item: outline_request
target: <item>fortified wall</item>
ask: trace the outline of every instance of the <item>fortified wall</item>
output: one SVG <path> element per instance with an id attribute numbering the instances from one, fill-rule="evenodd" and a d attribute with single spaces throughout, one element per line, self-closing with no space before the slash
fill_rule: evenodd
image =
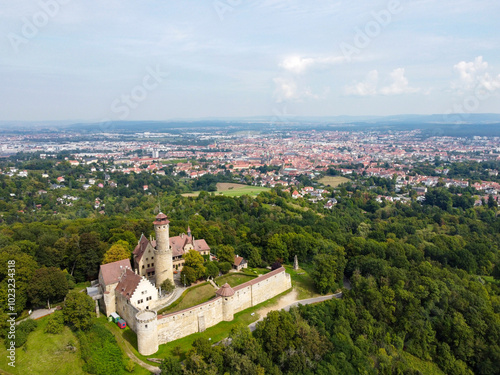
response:
<path id="1" fill-rule="evenodd" d="M 135 323 L 129 326 L 137 333 L 138 345 L 138 351 L 143 355 L 150 355 L 158 351 L 159 345 L 184 337 L 193 333 L 200 332 L 223 321 L 230 321 L 234 319 L 234 314 L 272 298 L 292 287 L 290 275 L 282 267 L 267 274 L 258 277 L 253 280 L 232 288 L 227 284 L 218 290 L 216 298 L 202 304 L 170 314 L 157 316 L 154 311 L 140 311 L 135 316 Z"/>

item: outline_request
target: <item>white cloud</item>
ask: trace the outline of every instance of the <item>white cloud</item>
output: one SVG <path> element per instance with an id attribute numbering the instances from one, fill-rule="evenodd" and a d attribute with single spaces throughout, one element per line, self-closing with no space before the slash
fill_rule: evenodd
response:
<path id="1" fill-rule="evenodd" d="M 313 67 L 316 66 L 322 67 L 330 65 L 334 65 L 342 63 L 346 61 L 346 58 L 343 56 L 334 56 L 313 58 L 309 57 L 291 56 L 286 58 L 279 64 L 281 68 L 292 73 L 300 74 Z"/>
<path id="2" fill-rule="evenodd" d="M 488 70 L 489 66 L 488 62 L 484 61 L 482 56 L 478 56 L 472 62 L 461 61 L 454 66 L 454 70 L 458 74 L 458 78 L 451 83 L 452 89 L 457 90 L 458 94 L 464 94 L 470 91 L 483 87 L 489 91 L 495 91 L 500 89 L 500 75 L 492 76 Z"/>
<path id="3" fill-rule="evenodd" d="M 379 78 L 379 74 L 377 70 L 373 70 L 368 73 L 364 81 L 354 83 L 354 84 L 346 86 L 344 90 L 345 94 L 359 96 L 373 96 L 378 94 L 387 95 L 397 95 L 409 93 L 414 93 L 420 91 L 420 89 L 410 87 L 408 80 L 405 76 L 405 68 L 397 68 L 390 73 L 390 77 L 393 82 L 389 85 L 378 89 Z"/>
<path id="4" fill-rule="evenodd" d="M 454 86 L 458 88 L 469 89 L 474 87 L 477 82 L 478 78 L 478 74 L 485 71 L 488 67 L 488 63 L 483 61 L 483 56 L 479 56 L 472 62 L 468 62 L 462 61 L 454 66 L 454 70 L 458 73 L 459 77 L 458 81 L 454 83 Z"/>
<path id="5" fill-rule="evenodd" d="M 419 89 L 410 87 L 408 83 L 408 79 L 405 76 L 405 68 L 399 68 L 392 71 L 390 75 L 393 81 L 391 85 L 384 87 L 380 89 L 380 93 L 386 95 L 396 95 L 408 93 L 414 93 L 419 91 Z"/>
<path id="6" fill-rule="evenodd" d="M 273 79 L 276 85 L 275 96 L 277 101 L 280 102 L 287 100 L 295 100 L 299 98 L 298 90 L 296 82 L 292 79 L 280 77 Z"/>
<path id="7" fill-rule="evenodd" d="M 374 95 L 377 93 L 378 77 L 378 70 L 371 70 L 367 75 L 365 80 L 354 84 L 345 88 L 345 92 L 347 95 L 366 96 Z"/>

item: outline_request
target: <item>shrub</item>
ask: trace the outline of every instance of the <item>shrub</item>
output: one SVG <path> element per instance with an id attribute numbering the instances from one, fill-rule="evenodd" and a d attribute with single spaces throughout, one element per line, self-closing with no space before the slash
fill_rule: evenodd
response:
<path id="1" fill-rule="evenodd" d="M 122 353 L 113 334 L 100 323 L 96 323 L 88 332 L 79 331 L 77 335 L 80 342 L 81 356 L 85 363 L 83 370 L 91 374 L 102 375 L 110 375 L 123 374 L 124 370 L 124 366 Z"/>
<path id="2" fill-rule="evenodd" d="M 221 262 L 217 264 L 217 265 L 220 271 L 224 274 L 228 273 L 231 269 L 232 267 L 230 263 L 228 262 Z"/>
<path id="3" fill-rule="evenodd" d="M 126 371 L 130 372 L 130 373 L 134 372 L 136 364 L 130 359 L 129 359 L 125 367 Z"/>
<path id="4" fill-rule="evenodd" d="M 38 324 L 35 320 L 31 319 L 26 319 L 28 320 L 23 321 L 17 326 L 16 331 L 15 343 L 15 347 L 20 347 L 25 344 L 28 338 L 29 334 L 37 328 Z M 13 341 L 6 338 L 6 343 L 8 339 L 8 342 Z"/>
<path id="5" fill-rule="evenodd" d="M 54 334 L 59 334 L 63 331 L 64 325 L 64 319 L 62 313 L 63 312 L 57 311 L 50 315 L 48 319 L 48 322 L 45 328 L 45 333 Z"/>
<path id="6" fill-rule="evenodd" d="M 163 292 L 164 291 L 168 294 L 172 292 L 173 291 L 175 287 L 171 280 L 168 278 L 161 284 L 161 288 Z"/>

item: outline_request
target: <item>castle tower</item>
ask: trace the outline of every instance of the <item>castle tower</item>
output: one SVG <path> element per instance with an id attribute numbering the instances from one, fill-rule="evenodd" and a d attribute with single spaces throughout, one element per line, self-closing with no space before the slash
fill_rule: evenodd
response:
<path id="1" fill-rule="evenodd" d="M 157 313 L 152 310 L 142 310 L 136 314 L 136 328 L 138 348 L 139 353 L 145 356 L 151 355 L 157 352 L 159 348 L 157 326 Z"/>
<path id="2" fill-rule="evenodd" d="M 156 239 L 156 247 L 154 251 L 155 255 L 155 282 L 157 289 L 168 277 L 174 284 L 173 275 L 173 268 L 172 253 L 169 241 L 169 221 L 166 215 L 160 212 L 156 217 L 154 224 Z"/>
<path id="3" fill-rule="evenodd" d="M 222 303 L 223 321 L 232 321 L 234 317 L 234 312 L 233 301 L 234 291 L 228 283 L 225 283 L 221 288 L 217 290 L 216 295 L 222 298 Z"/>

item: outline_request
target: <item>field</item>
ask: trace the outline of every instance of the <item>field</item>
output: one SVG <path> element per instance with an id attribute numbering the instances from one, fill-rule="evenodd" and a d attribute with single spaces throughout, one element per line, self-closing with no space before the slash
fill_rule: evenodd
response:
<path id="1" fill-rule="evenodd" d="M 336 187 L 343 183 L 345 183 L 351 181 L 347 178 L 339 176 L 325 176 L 318 181 L 326 186 Z"/>
<path id="2" fill-rule="evenodd" d="M 86 373 L 82 370 L 83 362 L 80 356 L 79 341 L 69 328 L 66 326 L 61 334 L 47 334 L 43 332 L 48 320 L 47 318 L 43 318 L 38 321 L 38 327 L 29 335 L 28 340 L 24 346 L 16 349 L 16 367 L 8 366 L 6 350 L 3 339 L 0 342 L 0 368 L 12 374 L 64 375 L 67 374 L 83 375 Z M 73 346 L 75 350 L 71 349 Z"/>
<path id="3" fill-rule="evenodd" d="M 163 309 L 158 312 L 162 314 L 166 314 L 182 310 L 199 304 L 207 301 L 215 296 L 215 290 L 213 286 L 209 283 L 205 283 L 198 286 L 196 286 L 185 291 L 179 299 L 170 305 Z"/>
<path id="4" fill-rule="evenodd" d="M 232 287 L 239 285 L 254 279 L 255 277 L 252 276 L 239 273 L 229 273 L 231 274 L 224 275 L 217 278 L 215 280 L 218 286 L 221 286 L 227 283 Z"/>
<path id="5" fill-rule="evenodd" d="M 241 184 L 231 183 L 217 183 L 217 192 L 213 193 L 217 195 L 231 196 L 235 197 L 245 195 L 256 196 L 260 193 L 264 191 L 269 191 L 270 189 L 265 187 L 253 186 Z M 199 195 L 199 192 L 194 192 L 192 193 L 186 193 L 181 195 L 188 197 L 195 197 Z"/>

